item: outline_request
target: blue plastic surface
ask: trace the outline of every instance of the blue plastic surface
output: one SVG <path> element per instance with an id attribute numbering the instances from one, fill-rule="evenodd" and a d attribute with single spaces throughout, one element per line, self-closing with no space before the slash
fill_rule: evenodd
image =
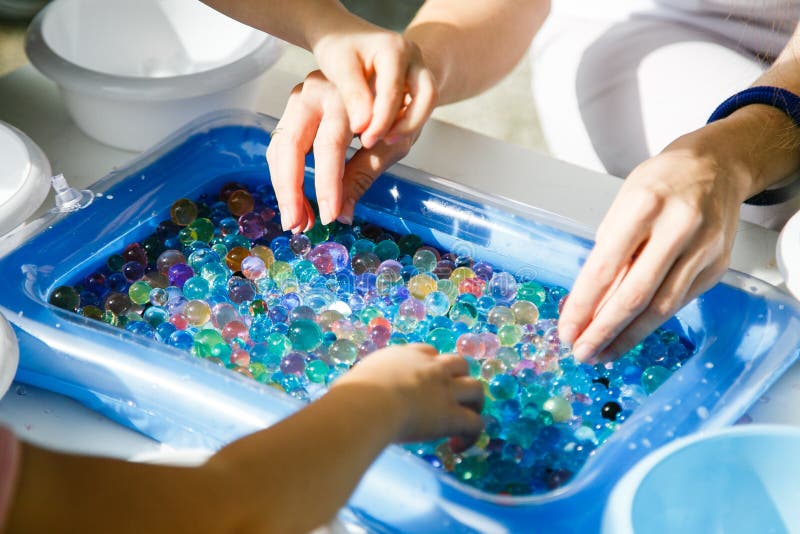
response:
<path id="1" fill-rule="evenodd" d="M 770 533 L 777 534 L 797 532 L 800 527 L 800 509 L 797 505 L 800 494 L 800 464 L 797 460 L 797 453 L 800 448 L 800 428 L 775 425 L 746 425 L 724 430 L 699 434 L 673 443 L 649 455 L 623 477 L 613 491 L 603 521 L 603 534 L 673 534 L 705 534 L 712 532 L 731 534 Z"/>
<path id="2" fill-rule="evenodd" d="M 266 386 L 174 349 L 49 305 L 45 297 L 55 287 L 90 273 L 103 259 L 153 232 L 159 221 L 168 218 L 169 205 L 179 197 L 195 198 L 232 180 L 254 185 L 270 178 L 264 157 L 274 119 L 243 112 L 224 112 L 197 121 L 127 167 L 99 181 L 94 190 L 105 194 L 84 210 L 62 217 L 0 261 L 0 276 L 5 282 L 0 309 L 14 326 L 21 345 L 21 364 L 17 379 L 67 395 L 129 427 L 171 445 L 217 447 L 251 431 L 268 426 L 301 406 L 298 402 Z M 800 349 L 800 309 L 794 300 L 756 279 L 729 271 L 723 282 L 685 307 L 668 325 L 693 342 L 698 352 L 656 392 L 596 453 L 570 483 L 548 494 L 529 497 L 490 496 L 456 482 L 399 447 L 390 447 L 372 466 L 351 499 L 350 510 L 373 531 L 408 532 L 597 532 L 605 500 L 616 480 L 651 449 L 702 428 L 732 424 L 796 358 Z M 503 269 L 532 276 L 544 283 L 570 287 L 591 245 L 584 230 L 541 210 L 527 209 L 398 165 L 374 184 L 357 209 L 358 216 L 395 231 L 420 235 L 428 243 L 490 262 Z M 313 194 L 312 180 L 307 180 L 307 193 Z"/>

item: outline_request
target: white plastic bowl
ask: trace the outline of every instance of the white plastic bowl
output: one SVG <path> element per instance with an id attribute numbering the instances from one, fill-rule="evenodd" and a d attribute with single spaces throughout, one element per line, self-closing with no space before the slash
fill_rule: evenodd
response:
<path id="1" fill-rule="evenodd" d="M 0 235 L 2 236 L 21 224 L 37 210 L 47 196 L 50 186 L 51 167 L 42 150 L 26 135 L 12 126 L 0 121 Z"/>
<path id="2" fill-rule="evenodd" d="M 800 462 L 797 455 L 800 450 L 800 428 L 780 425 L 745 425 L 719 430 L 714 430 L 677 440 L 651 453 L 634 466 L 616 485 L 606 505 L 602 528 L 603 534 L 703 534 L 714 533 L 737 534 L 768 533 L 779 534 L 800 532 Z"/>
<path id="3" fill-rule="evenodd" d="M 800 211 L 793 216 L 789 220 L 783 228 L 779 236 L 777 244 L 776 255 L 778 267 L 785 281 L 787 289 L 792 293 L 794 297 L 800 300 Z"/>
<path id="4" fill-rule="evenodd" d="M 86 134 L 104 143 L 130 150 L 143 150 L 153 145 L 190 120 L 210 111 L 227 108 L 254 109 L 258 95 L 259 77 L 279 58 L 282 51 L 281 41 L 220 14 L 197 0 L 55 0 L 37 15 L 27 32 L 26 51 L 33 65 L 59 86 L 69 112 L 76 123 Z"/>

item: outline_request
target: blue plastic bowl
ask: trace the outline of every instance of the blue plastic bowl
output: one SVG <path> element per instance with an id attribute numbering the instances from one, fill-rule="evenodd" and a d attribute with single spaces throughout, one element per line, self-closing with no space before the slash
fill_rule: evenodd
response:
<path id="1" fill-rule="evenodd" d="M 655 451 L 642 460 L 619 481 L 609 498 L 603 520 L 603 534 L 696 534 L 720 533 L 736 534 L 800 532 L 800 428 L 777 425 L 751 425 L 703 432 L 675 441 Z"/>

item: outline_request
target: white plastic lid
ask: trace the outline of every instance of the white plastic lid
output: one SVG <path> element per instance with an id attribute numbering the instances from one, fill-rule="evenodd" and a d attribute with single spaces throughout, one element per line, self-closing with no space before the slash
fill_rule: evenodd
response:
<path id="1" fill-rule="evenodd" d="M 9 124 L 0 121 L 0 191 L 0 236 L 6 234 L 22 223 L 37 210 L 48 194 L 51 170 L 49 162 L 40 148 L 27 136 Z"/>
<path id="2" fill-rule="evenodd" d="M 788 290 L 792 293 L 794 297 L 800 300 L 800 211 L 789 219 L 779 235 L 776 252 L 778 267 L 784 279 Z"/>

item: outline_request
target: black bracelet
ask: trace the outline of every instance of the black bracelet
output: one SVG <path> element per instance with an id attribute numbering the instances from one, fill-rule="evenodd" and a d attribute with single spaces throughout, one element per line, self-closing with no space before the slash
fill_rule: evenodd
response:
<path id="1" fill-rule="evenodd" d="M 718 106 L 708 119 L 708 123 L 724 118 L 740 108 L 752 104 L 765 104 L 779 109 L 792 119 L 795 124 L 800 128 L 800 96 L 782 88 L 766 86 L 756 86 L 744 90 L 730 97 Z M 763 191 L 745 200 L 746 204 L 763 206 L 779 204 L 787 201 L 800 193 L 800 179 L 796 179 L 791 183 L 782 187 Z"/>

